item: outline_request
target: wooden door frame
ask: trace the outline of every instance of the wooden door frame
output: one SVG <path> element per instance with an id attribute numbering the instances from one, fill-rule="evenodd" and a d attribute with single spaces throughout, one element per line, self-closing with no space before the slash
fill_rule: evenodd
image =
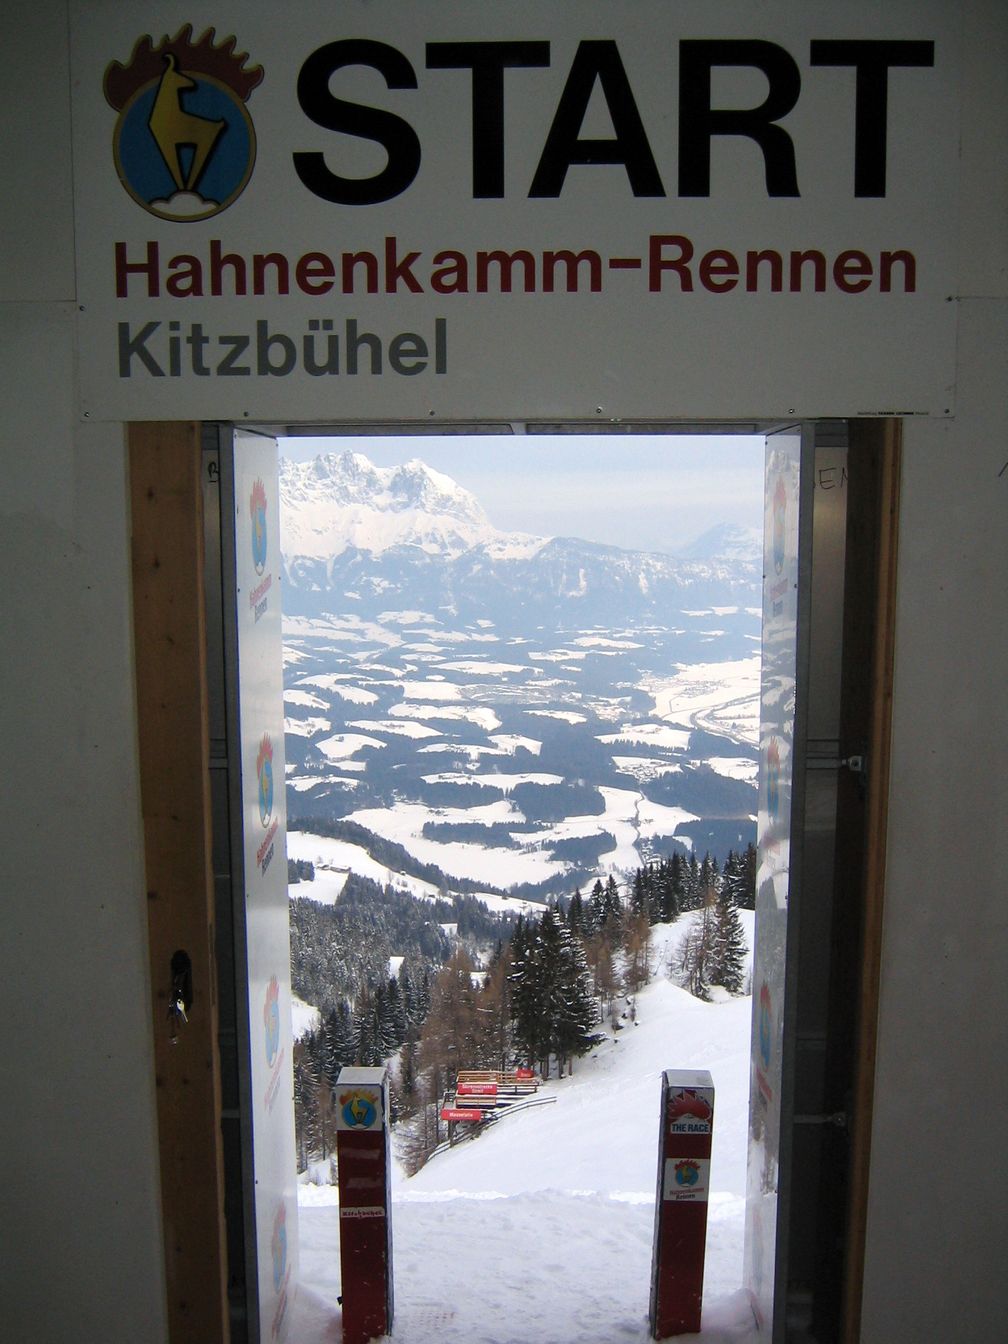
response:
<path id="1" fill-rule="evenodd" d="M 215 946 L 203 553 L 204 549 L 200 422 L 133 422 L 126 427 L 130 485 L 133 606 L 141 800 L 144 843 L 167 1307 L 170 1344 L 229 1344 L 227 1265 Z M 172 959 L 177 950 L 186 952 L 192 965 L 192 1001 L 187 1020 L 171 1030 Z"/>
<path id="2" fill-rule="evenodd" d="M 862 566 L 871 572 L 868 610 L 845 610 L 845 644 L 852 639 L 854 659 L 864 659 L 868 669 L 863 689 L 869 704 L 858 712 L 867 730 L 860 882 L 861 901 L 860 962 L 854 1029 L 848 1198 L 842 1302 L 842 1344 L 858 1344 L 860 1337 L 870 1171 L 872 1122 L 876 1067 L 889 800 L 902 438 L 902 423 L 896 419 L 850 421 L 850 439 L 867 477 L 871 506 L 862 517 L 856 503 L 848 517 L 848 558 L 863 552 Z"/>

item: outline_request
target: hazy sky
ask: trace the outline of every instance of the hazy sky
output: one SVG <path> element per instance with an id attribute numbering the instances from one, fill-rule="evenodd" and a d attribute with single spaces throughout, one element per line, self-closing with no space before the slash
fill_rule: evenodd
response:
<path id="1" fill-rule="evenodd" d="M 629 549 L 678 552 L 714 525 L 725 522 L 761 529 L 763 516 L 763 437 L 736 436 L 571 434 L 556 436 L 382 436 L 280 439 L 281 454 L 296 461 L 310 460 L 320 453 L 361 452 L 378 466 L 396 465 L 415 457 L 451 477 L 475 495 L 496 527 L 542 535 L 571 535 Z"/>

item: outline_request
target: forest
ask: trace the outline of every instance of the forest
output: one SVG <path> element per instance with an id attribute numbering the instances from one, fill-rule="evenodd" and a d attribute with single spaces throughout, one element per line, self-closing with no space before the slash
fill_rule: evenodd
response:
<path id="1" fill-rule="evenodd" d="M 715 985 L 732 994 L 744 993 L 745 940 L 737 910 L 754 908 L 756 851 L 751 844 L 742 852 L 730 851 L 722 868 L 708 853 L 702 861 L 676 853 L 637 869 L 622 893 L 614 877 L 596 881 L 590 892 L 551 902 L 539 916 L 498 916 L 470 896 L 427 903 L 352 874 L 336 906 L 326 907 L 303 897 L 291 900 L 292 980 L 296 994 L 320 1008 L 322 1022 L 293 1048 L 298 1171 L 333 1154 L 335 1129 L 332 1092 L 342 1066 L 391 1064 L 393 1121 L 398 1121 L 402 1156 L 409 1170 L 418 1170 L 442 1141 L 441 1104 L 459 1069 L 532 1067 L 544 1078 L 573 1071 L 574 1061 L 634 1012 L 634 997 L 656 971 L 649 953 L 649 927 L 698 910 L 675 966 L 661 969 L 702 999 Z M 402 958 L 396 975 L 389 975 L 389 957 Z"/>

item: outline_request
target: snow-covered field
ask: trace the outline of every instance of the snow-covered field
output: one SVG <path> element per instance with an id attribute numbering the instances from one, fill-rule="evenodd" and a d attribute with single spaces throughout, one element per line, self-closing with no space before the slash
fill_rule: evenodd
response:
<path id="1" fill-rule="evenodd" d="M 548 1083 L 541 1095 L 556 1097 L 556 1103 L 503 1119 L 485 1134 L 436 1157 L 412 1179 L 397 1164 L 392 1178 L 396 1344 L 646 1344 L 658 1140 L 660 1076 L 664 1068 L 710 1069 L 717 1089 L 702 1333 L 694 1337 L 712 1344 L 753 1340 L 751 1312 L 741 1289 L 751 1000 L 746 997 L 703 1004 L 669 981 L 663 967 L 689 926 L 690 917 L 654 930 L 655 978 L 637 997 L 637 1018 L 575 1067 L 574 1077 Z M 329 1344 L 340 1337 L 338 1192 L 331 1186 L 303 1185 L 300 1191 L 301 1282 L 292 1344 Z M 748 938 L 752 939 L 752 915 L 743 913 Z"/>
<path id="2" fill-rule="evenodd" d="M 654 678 L 643 684 L 654 699 L 656 715 L 661 719 L 690 724 L 734 741 L 757 742 L 759 729 L 760 683 L 761 656 L 757 653 L 750 658 L 680 666 L 672 680 Z"/>

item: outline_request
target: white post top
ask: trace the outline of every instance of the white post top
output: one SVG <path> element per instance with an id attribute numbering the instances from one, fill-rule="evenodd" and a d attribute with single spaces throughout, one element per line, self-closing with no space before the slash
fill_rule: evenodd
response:
<path id="1" fill-rule="evenodd" d="M 385 1067 L 345 1066 L 341 1069 L 336 1086 L 342 1087 L 350 1085 L 364 1085 L 374 1087 L 381 1087 L 386 1081 L 387 1071 Z"/>
<path id="2" fill-rule="evenodd" d="M 698 1071 L 692 1070 L 665 1070 L 664 1075 L 664 1084 L 666 1089 L 681 1088 L 696 1088 L 713 1089 L 713 1081 L 710 1072 L 705 1070 Z"/>

